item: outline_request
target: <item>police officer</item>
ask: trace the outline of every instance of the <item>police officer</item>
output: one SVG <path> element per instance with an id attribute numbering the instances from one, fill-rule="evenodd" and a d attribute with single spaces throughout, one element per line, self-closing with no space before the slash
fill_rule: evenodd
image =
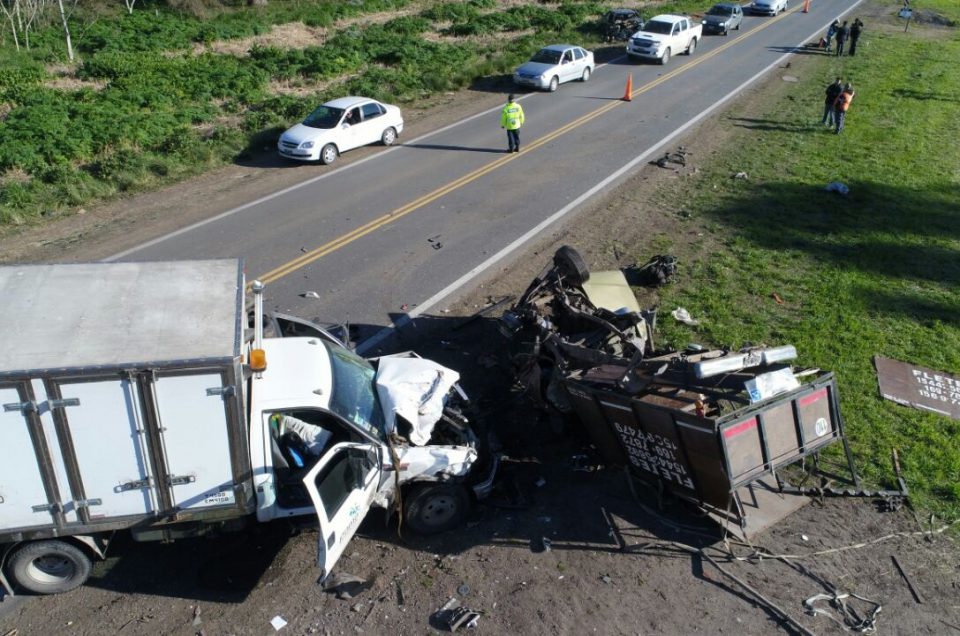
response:
<path id="1" fill-rule="evenodd" d="M 510 94 L 502 111 L 500 124 L 502 128 L 507 131 L 508 145 L 508 152 L 519 152 L 520 148 L 520 142 L 519 131 L 524 122 L 524 113 L 522 108 L 519 104 L 515 102 L 515 96 Z"/>

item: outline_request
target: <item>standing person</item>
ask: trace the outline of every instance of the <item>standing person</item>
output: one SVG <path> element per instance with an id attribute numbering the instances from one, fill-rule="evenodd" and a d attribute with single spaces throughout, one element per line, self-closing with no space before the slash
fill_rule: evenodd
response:
<path id="1" fill-rule="evenodd" d="M 850 46 L 849 55 L 854 56 L 859 38 L 861 34 L 864 25 L 858 17 L 854 22 L 850 29 Z"/>
<path id="2" fill-rule="evenodd" d="M 844 86 L 843 90 L 835 101 L 834 109 L 835 129 L 835 134 L 839 134 L 844 128 L 846 113 L 855 94 L 851 83 L 847 82 Z"/>
<path id="3" fill-rule="evenodd" d="M 507 131 L 508 145 L 508 152 L 519 152 L 520 148 L 520 142 L 519 131 L 524 123 L 524 113 L 522 108 L 519 104 L 515 102 L 515 96 L 510 94 L 502 111 L 500 126 Z"/>
<path id="4" fill-rule="evenodd" d="M 825 98 L 823 118 L 821 123 L 828 126 L 834 126 L 834 105 L 837 99 L 843 91 L 843 85 L 840 77 L 837 77 L 834 83 L 829 84 L 826 88 L 825 93 Z"/>
<path id="5" fill-rule="evenodd" d="M 841 27 L 837 31 L 836 35 L 837 45 L 837 49 L 836 56 L 842 56 L 844 48 L 844 45 L 850 34 L 850 30 L 847 25 L 847 21 L 844 21 Z"/>
<path id="6" fill-rule="evenodd" d="M 828 29 L 826 36 L 826 52 L 831 54 L 832 50 L 832 41 L 840 27 L 839 21 L 836 18 L 831 24 Z"/>

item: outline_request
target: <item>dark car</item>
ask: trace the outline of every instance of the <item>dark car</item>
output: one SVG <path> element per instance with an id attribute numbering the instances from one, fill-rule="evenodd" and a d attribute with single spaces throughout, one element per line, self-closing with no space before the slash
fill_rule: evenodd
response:
<path id="1" fill-rule="evenodd" d="M 739 4 L 729 3 L 721 3 L 713 6 L 704 16 L 702 20 L 703 30 L 706 33 L 720 33 L 726 36 L 730 30 L 739 30 L 743 19 L 743 10 Z"/>
<path id="2" fill-rule="evenodd" d="M 641 29 L 643 22 L 642 14 L 634 9 L 621 8 L 611 10 L 606 13 L 603 19 L 603 23 L 604 41 L 609 42 L 618 41 L 626 41 L 632 34 Z"/>

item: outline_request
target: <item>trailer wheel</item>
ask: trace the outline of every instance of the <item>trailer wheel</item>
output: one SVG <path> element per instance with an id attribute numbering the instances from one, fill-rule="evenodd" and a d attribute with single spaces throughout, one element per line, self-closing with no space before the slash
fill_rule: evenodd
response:
<path id="1" fill-rule="evenodd" d="M 572 247 L 564 245 L 557 250 L 554 255 L 554 264 L 563 276 L 570 280 L 576 285 L 581 285 L 589 280 L 590 276 L 589 270 L 586 265 L 582 257 L 577 250 Z"/>
<path id="2" fill-rule="evenodd" d="M 450 530 L 462 524 L 466 517 L 470 504 L 470 499 L 463 486 L 455 484 L 429 484 L 414 488 L 404 497 L 404 521 L 411 529 L 419 534 L 426 535 L 436 534 Z"/>
<path id="3" fill-rule="evenodd" d="M 63 593 L 79 587 L 88 579 L 92 569 L 91 559 L 78 547 L 62 541 L 49 540 L 29 543 L 18 548 L 12 553 L 9 563 L 9 571 L 14 582 L 30 592 L 41 595 Z"/>

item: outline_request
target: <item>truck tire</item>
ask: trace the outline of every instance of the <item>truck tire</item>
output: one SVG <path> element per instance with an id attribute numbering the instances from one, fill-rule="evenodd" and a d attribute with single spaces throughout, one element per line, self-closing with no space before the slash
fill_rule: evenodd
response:
<path id="1" fill-rule="evenodd" d="M 667 48 L 662 56 L 659 60 L 659 65 L 666 65 L 671 57 L 671 49 Z"/>
<path id="2" fill-rule="evenodd" d="M 12 579 L 16 584 L 34 594 L 43 595 L 63 593 L 77 588 L 86 582 L 92 570 L 91 560 L 81 549 L 69 543 L 57 540 L 46 540 L 22 545 L 13 552 L 9 561 L 9 570 Z"/>
<path id="3" fill-rule="evenodd" d="M 693 38 L 690 42 L 688 46 L 687 53 L 688 56 L 692 56 L 694 53 L 697 46 L 697 39 Z"/>
<path id="4" fill-rule="evenodd" d="M 470 498 L 464 487 L 458 484 L 428 484 L 415 487 L 408 492 L 404 498 L 404 522 L 416 533 L 424 535 L 438 534 L 455 528 L 462 524 L 470 508 Z"/>
<path id="5" fill-rule="evenodd" d="M 559 271 L 559 273 L 576 285 L 581 285 L 589 280 L 590 276 L 589 270 L 582 257 L 577 250 L 570 246 L 564 245 L 557 250 L 554 255 L 554 265 Z"/>

